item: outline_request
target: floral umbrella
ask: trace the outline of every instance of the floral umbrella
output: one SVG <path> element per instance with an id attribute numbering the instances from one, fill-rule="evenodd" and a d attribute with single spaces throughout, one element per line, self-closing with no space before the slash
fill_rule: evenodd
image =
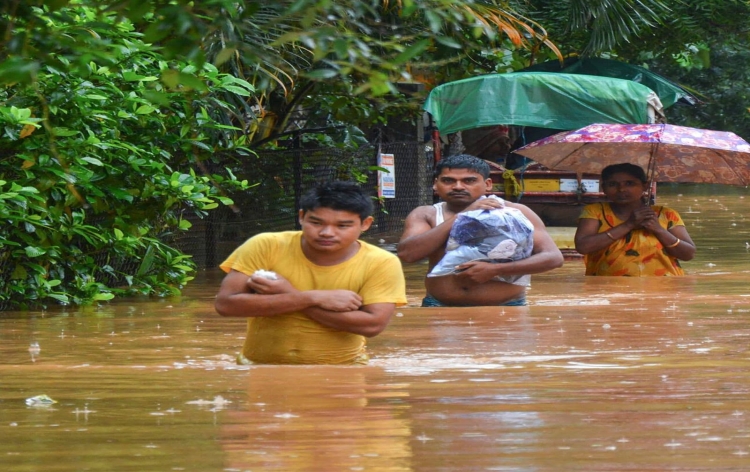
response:
<path id="1" fill-rule="evenodd" d="M 593 124 L 577 130 L 561 133 L 538 140 L 514 151 L 554 170 L 571 170 L 580 173 L 600 173 L 607 165 L 627 162 L 641 166 L 654 182 L 710 183 L 745 186 L 750 185 L 750 144 L 734 133 L 701 129 L 665 124 Z"/>

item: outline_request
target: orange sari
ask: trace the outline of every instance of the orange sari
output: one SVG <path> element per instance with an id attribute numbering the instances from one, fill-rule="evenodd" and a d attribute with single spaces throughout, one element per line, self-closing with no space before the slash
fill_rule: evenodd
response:
<path id="1" fill-rule="evenodd" d="M 625 237 L 612 242 L 608 247 L 584 256 L 586 275 L 599 276 L 674 276 L 685 275 L 678 259 L 671 256 L 655 236 L 643 229 L 636 229 L 628 233 Z M 609 203 L 596 203 L 587 205 L 579 218 L 594 219 L 599 221 L 599 233 L 603 233 L 624 222 L 615 215 Z M 660 225 L 668 230 L 674 226 L 685 226 L 678 212 L 662 206 L 651 206 L 658 216 Z"/>

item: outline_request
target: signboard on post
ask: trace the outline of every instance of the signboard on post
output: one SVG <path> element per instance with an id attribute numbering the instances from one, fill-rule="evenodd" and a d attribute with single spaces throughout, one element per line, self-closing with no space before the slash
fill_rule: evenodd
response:
<path id="1" fill-rule="evenodd" d="M 387 171 L 378 170 L 378 196 L 381 198 L 395 198 L 395 159 L 393 154 L 384 154 L 378 153 L 378 166 L 386 170 Z"/>

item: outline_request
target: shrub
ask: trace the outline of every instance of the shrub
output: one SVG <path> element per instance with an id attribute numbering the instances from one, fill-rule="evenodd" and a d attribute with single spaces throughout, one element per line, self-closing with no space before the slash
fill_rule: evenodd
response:
<path id="1" fill-rule="evenodd" d="M 191 278 L 196 265 L 174 246 L 179 233 L 191 227 L 185 216 L 189 211 L 200 216 L 222 204 L 231 204 L 225 193 L 248 188 L 247 181 L 238 181 L 230 169 L 213 170 L 212 160 L 215 154 L 250 155 L 243 146 L 243 133 L 225 118 L 233 112 L 226 97 L 245 99 L 253 94 L 253 87 L 246 81 L 224 74 L 209 64 L 197 68 L 188 63 L 164 59 L 155 47 L 144 43 L 129 22 L 113 20 L 85 33 L 100 36 L 110 47 L 83 67 L 67 67 L 65 56 L 52 51 L 61 67 L 44 66 L 31 84 L 16 83 L 0 89 L 0 218 L 4 224 L 0 228 L 0 309 L 45 306 L 53 302 L 64 304 L 84 304 L 134 293 L 163 296 L 177 293 Z M 65 14 L 84 21 L 91 12 L 84 7 L 66 9 Z M 75 29 L 69 19 L 58 28 Z M 56 27 L 52 15 L 47 28 Z"/>

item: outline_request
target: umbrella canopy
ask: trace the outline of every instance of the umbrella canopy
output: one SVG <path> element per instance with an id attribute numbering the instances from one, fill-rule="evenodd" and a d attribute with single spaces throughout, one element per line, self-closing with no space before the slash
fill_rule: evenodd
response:
<path id="1" fill-rule="evenodd" d="M 647 170 L 650 180 L 658 182 L 708 183 L 747 186 L 750 182 L 750 144 L 734 133 L 701 129 L 665 124 L 593 124 L 578 130 L 560 133 L 534 142 L 514 151 L 554 170 L 568 170 L 580 173 L 599 173 L 608 165 L 626 162 L 638 165 Z"/>
<path id="2" fill-rule="evenodd" d="M 432 89 L 423 108 L 432 115 L 438 130 L 444 135 L 468 129 L 496 125 L 512 125 L 569 130 L 595 123 L 653 123 L 656 116 L 663 115 L 663 107 L 656 93 L 646 86 L 629 80 L 573 74 L 542 72 L 520 72 L 504 74 L 490 74 L 447 83 Z"/>
<path id="3" fill-rule="evenodd" d="M 558 72 L 573 74 L 581 74 L 610 77 L 629 80 L 643 84 L 656 92 L 665 109 L 678 102 L 695 105 L 698 101 L 693 95 L 681 86 L 662 76 L 646 68 L 616 60 L 597 58 L 568 57 L 562 64 L 557 60 L 548 61 L 531 66 L 521 71 Z"/>

